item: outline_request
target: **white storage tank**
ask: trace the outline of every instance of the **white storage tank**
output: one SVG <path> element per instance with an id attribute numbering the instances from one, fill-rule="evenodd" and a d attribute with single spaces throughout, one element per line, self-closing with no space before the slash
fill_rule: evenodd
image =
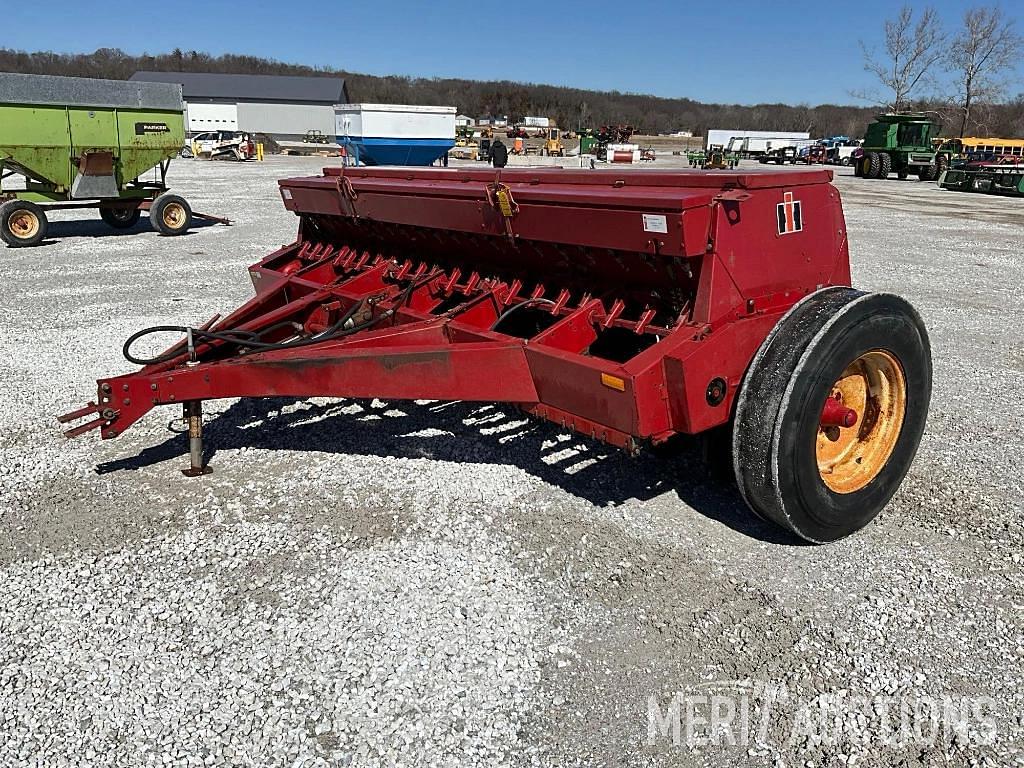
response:
<path id="1" fill-rule="evenodd" d="M 336 134 L 338 143 L 346 147 L 355 159 L 369 165 L 430 165 L 454 146 L 456 108 L 447 106 L 425 106 L 378 104 L 340 104 L 335 107 Z"/>

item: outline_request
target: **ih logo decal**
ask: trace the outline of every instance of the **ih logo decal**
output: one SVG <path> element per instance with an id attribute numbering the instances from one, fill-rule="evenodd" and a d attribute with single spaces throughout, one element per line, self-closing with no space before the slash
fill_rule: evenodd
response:
<path id="1" fill-rule="evenodd" d="M 802 217 L 801 202 L 793 199 L 793 192 L 784 192 L 784 202 L 777 205 L 777 212 L 778 234 L 788 234 L 802 231 L 803 225 Z"/>

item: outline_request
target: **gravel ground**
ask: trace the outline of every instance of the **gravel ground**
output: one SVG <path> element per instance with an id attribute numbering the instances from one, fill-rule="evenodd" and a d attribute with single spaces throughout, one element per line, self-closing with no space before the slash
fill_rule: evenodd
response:
<path id="1" fill-rule="evenodd" d="M 274 157 L 261 165 L 180 161 L 171 174 L 195 208 L 236 218 L 235 227 L 203 226 L 184 238 L 158 238 L 143 220 L 131 234 L 115 233 L 88 214 L 60 214 L 42 248 L 0 251 L 5 303 L 0 379 L 4 420 L 0 474 L 0 765 L 465 765 L 840 766 L 1024 765 L 1023 420 L 1016 394 L 1024 384 L 1024 351 L 1013 326 L 1024 310 L 1024 201 L 946 192 L 918 181 L 866 181 L 840 169 L 857 287 L 902 293 L 920 310 L 931 331 L 936 383 L 928 429 L 910 475 L 888 509 L 866 530 L 833 546 L 801 546 L 751 517 L 733 489 L 706 478 L 692 445 L 635 459 L 497 407 L 419 402 L 272 400 L 209 403 L 213 474 L 199 481 L 182 479 L 184 438 L 168 431 L 169 410 L 159 409 L 117 441 L 63 441 L 52 416 L 86 400 L 98 376 L 127 370 L 119 345 L 134 329 L 158 323 L 194 323 L 245 301 L 251 292 L 244 268 L 294 236 L 295 218 L 281 208 L 274 179 L 312 173 L 335 160 Z M 927 715 L 966 704 L 965 726 L 928 729 Z M 695 717 L 726 719 L 728 706 L 736 716 L 713 739 Z M 910 710 L 918 732 L 899 733 L 900 707 Z M 673 702 L 680 706 L 682 732 L 673 732 Z"/>

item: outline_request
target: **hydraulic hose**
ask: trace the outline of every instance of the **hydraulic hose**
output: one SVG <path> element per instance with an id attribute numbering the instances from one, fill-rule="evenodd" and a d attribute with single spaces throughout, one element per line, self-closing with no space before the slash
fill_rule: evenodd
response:
<path id="1" fill-rule="evenodd" d="M 263 342 L 260 338 L 273 331 L 290 325 L 301 328 L 291 321 L 276 324 L 258 333 L 240 330 L 213 331 L 184 326 L 167 325 L 155 326 L 143 329 L 130 336 L 123 345 L 122 352 L 125 359 L 134 364 L 144 366 L 166 362 L 181 356 L 181 351 L 176 344 L 169 351 L 151 358 L 142 358 L 131 354 L 131 346 L 141 338 L 157 333 L 178 332 L 191 339 L 193 344 L 200 342 L 220 341 L 261 351 L 270 351 L 303 347 L 342 337 L 368 329 L 393 316 L 399 307 L 404 305 L 415 288 L 428 282 L 439 273 L 435 270 L 420 280 L 411 282 L 398 296 L 398 300 L 392 307 L 378 315 L 360 323 L 345 327 L 366 302 L 362 300 L 358 301 L 327 329 L 311 336 L 297 338 L 280 342 Z"/>

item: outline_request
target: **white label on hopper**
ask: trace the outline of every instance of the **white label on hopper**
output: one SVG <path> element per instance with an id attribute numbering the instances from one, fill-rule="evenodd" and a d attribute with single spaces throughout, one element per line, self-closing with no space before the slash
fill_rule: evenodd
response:
<path id="1" fill-rule="evenodd" d="M 282 189 L 282 194 L 283 198 L 287 200 L 291 200 L 292 198 L 292 194 L 290 190 L 286 188 Z"/>
<path id="2" fill-rule="evenodd" d="M 667 221 L 666 216 L 662 215 L 643 214 L 643 228 L 645 232 L 667 233 Z"/>

